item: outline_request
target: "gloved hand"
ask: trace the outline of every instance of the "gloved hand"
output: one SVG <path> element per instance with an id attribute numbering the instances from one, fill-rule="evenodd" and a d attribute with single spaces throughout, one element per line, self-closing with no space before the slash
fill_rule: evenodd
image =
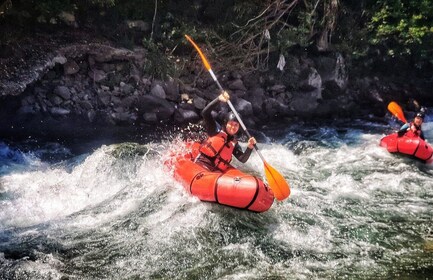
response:
<path id="1" fill-rule="evenodd" d="M 253 137 L 251 137 L 248 141 L 248 146 L 247 146 L 249 149 L 253 149 L 255 144 L 257 143 L 256 139 Z"/>
<path id="2" fill-rule="evenodd" d="M 223 91 L 218 97 L 218 99 L 222 102 L 226 103 L 230 99 L 230 95 L 226 92 L 228 91 Z"/>

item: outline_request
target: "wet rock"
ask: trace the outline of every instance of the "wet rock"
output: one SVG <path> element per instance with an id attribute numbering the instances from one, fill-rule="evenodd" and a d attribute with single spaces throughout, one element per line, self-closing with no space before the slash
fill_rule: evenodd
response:
<path id="1" fill-rule="evenodd" d="M 151 95 L 146 95 L 137 97 L 137 108 L 139 115 L 143 115 L 145 113 L 155 113 L 159 120 L 168 120 L 173 114 L 175 110 L 174 106 L 170 103 L 164 99 Z"/>
<path id="2" fill-rule="evenodd" d="M 71 94 L 70 89 L 64 86 L 58 86 L 54 89 L 54 93 L 59 96 L 63 99 L 65 100 L 69 100 L 71 98 Z"/>
<path id="3" fill-rule="evenodd" d="M 267 116 L 273 118 L 286 115 L 289 113 L 289 107 L 286 105 L 273 98 L 269 98 L 265 100 L 263 104 L 263 108 Z"/>
<path id="4" fill-rule="evenodd" d="M 166 98 L 171 101 L 178 101 L 179 99 L 179 83 L 175 80 L 172 78 L 168 78 L 170 79 L 166 82 L 165 82 L 163 87 L 166 94 Z"/>
<path id="5" fill-rule="evenodd" d="M 302 71 L 300 75 L 300 79 L 301 79 L 300 83 L 300 87 L 302 90 L 309 91 L 316 89 L 321 91 L 322 85 L 322 79 L 318 72 L 315 68 L 310 67 Z"/>
<path id="6" fill-rule="evenodd" d="M 111 151 L 110 152 L 112 156 L 118 159 L 129 160 L 134 157 L 138 156 L 141 157 L 148 154 L 153 155 L 157 155 L 156 151 L 151 152 L 153 151 L 146 145 L 141 145 L 137 143 L 128 142 L 124 142 L 126 143 L 111 145 L 110 147 Z"/>
<path id="7" fill-rule="evenodd" d="M 236 90 L 246 91 L 247 90 L 243 83 L 244 82 L 240 79 L 237 79 L 229 83 L 229 89 L 237 91 Z"/>
<path id="8" fill-rule="evenodd" d="M 323 82 L 328 84 L 328 86 L 338 87 L 340 89 L 345 89 L 347 85 L 348 79 L 348 73 L 345 61 L 343 56 L 339 53 L 335 53 L 334 55 L 329 57 L 325 56 L 320 56 L 315 59 L 315 63 L 318 71 L 321 77 Z"/>
<path id="9" fill-rule="evenodd" d="M 49 109 L 49 110 L 52 115 L 59 115 L 61 116 L 70 114 L 70 110 L 68 110 L 63 108 L 57 107 L 53 107 Z"/>
<path id="10" fill-rule="evenodd" d="M 193 103 L 195 107 L 196 108 L 200 110 L 202 110 L 206 107 L 207 101 L 204 99 L 198 96 L 197 96 L 193 99 Z"/>
<path id="11" fill-rule="evenodd" d="M 253 110 L 253 112 L 258 113 L 262 111 L 262 106 L 265 99 L 265 90 L 261 88 L 255 88 L 245 96 L 245 99 L 251 103 Z"/>
<path id="12" fill-rule="evenodd" d="M 133 123 L 137 118 L 137 117 L 134 113 L 128 112 L 115 112 L 111 114 L 111 116 L 114 122 L 117 123 L 121 124 L 124 123 Z"/>
<path id="13" fill-rule="evenodd" d="M 249 116 L 253 115 L 253 109 L 252 104 L 248 101 L 244 99 L 240 98 L 239 97 L 234 105 L 235 107 L 242 116 Z"/>
<path id="14" fill-rule="evenodd" d="M 160 84 L 155 84 L 151 90 L 151 93 L 152 95 L 162 99 L 164 99 L 166 98 L 166 94 L 163 88 Z"/>
<path id="15" fill-rule="evenodd" d="M 319 104 L 318 101 L 320 95 L 320 91 L 316 89 L 309 92 L 300 92 L 294 95 L 293 99 L 290 103 L 290 108 L 294 110 L 298 114 L 302 116 L 311 116 L 311 112 L 314 112 L 317 108 Z"/>
<path id="16" fill-rule="evenodd" d="M 158 122 L 158 118 L 156 114 L 157 113 L 149 112 L 148 112 L 143 114 L 143 118 L 146 123 L 156 123 Z"/>
<path id="17" fill-rule="evenodd" d="M 185 123 L 198 121 L 201 117 L 193 110 L 189 110 L 180 108 L 176 110 L 174 114 L 174 121 L 177 123 L 181 124 Z"/>

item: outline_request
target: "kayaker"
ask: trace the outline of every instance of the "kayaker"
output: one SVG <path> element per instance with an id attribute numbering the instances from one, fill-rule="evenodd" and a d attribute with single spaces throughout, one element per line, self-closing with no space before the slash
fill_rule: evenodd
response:
<path id="1" fill-rule="evenodd" d="M 224 171 L 230 168 L 230 162 L 233 155 L 241 162 L 245 163 L 249 158 L 256 142 L 256 138 L 252 137 L 248 140 L 248 144 L 247 148 L 244 152 L 236 139 L 235 135 L 239 131 L 240 125 L 235 116 L 234 113 L 230 112 L 225 116 L 223 125 L 222 126 L 212 117 L 212 110 L 221 102 L 225 103 L 230 99 L 230 95 L 225 91 L 203 108 L 202 115 L 204 122 L 204 126 L 209 137 L 203 141 L 200 147 L 200 153 L 195 161 L 211 171 Z"/>
<path id="2" fill-rule="evenodd" d="M 397 133 L 399 137 L 401 137 L 407 133 L 409 133 L 415 136 L 419 136 L 421 139 L 425 140 L 424 135 L 422 130 L 422 126 L 424 118 L 425 115 L 423 111 L 421 111 L 417 113 L 412 122 L 404 124 Z"/>

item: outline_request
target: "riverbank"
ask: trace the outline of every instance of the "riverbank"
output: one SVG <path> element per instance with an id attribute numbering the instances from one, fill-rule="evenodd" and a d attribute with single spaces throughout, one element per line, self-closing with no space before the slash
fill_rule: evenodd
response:
<path id="1" fill-rule="evenodd" d="M 155 75 L 154 68 L 159 66 L 154 51 L 138 45 L 125 48 L 103 36 L 95 30 L 56 26 L 48 28 L 35 27 L 32 32 L 18 32 L 7 41 L 2 42 L 0 54 L 0 134 L 21 137 L 36 135 L 58 138 L 106 133 L 111 130 L 134 129 L 156 126 L 182 126 L 200 121 L 200 112 L 208 102 L 218 95 L 218 89 L 191 46 L 183 39 L 178 43 L 191 50 L 185 56 L 166 56 L 162 61 L 172 63 L 176 71 L 174 75 L 162 77 Z M 359 66 L 355 66 L 348 56 L 338 52 L 318 53 L 314 51 L 294 48 L 287 55 L 270 62 L 269 70 L 262 72 L 223 69 L 216 61 L 214 70 L 224 88 L 231 94 L 233 103 L 242 116 L 248 127 L 259 127 L 264 123 L 274 123 L 301 120 L 348 118 L 380 118 L 386 115 L 386 106 L 390 100 L 398 100 L 407 110 L 416 111 L 413 99 L 425 106 L 431 105 L 430 87 L 433 82 L 427 78 L 402 79 L 390 69 L 389 76 L 384 76 L 381 71 L 366 73 Z M 227 111 L 227 107 L 221 106 L 221 114 Z M 11 31 L 12 26 L 1 26 Z"/>

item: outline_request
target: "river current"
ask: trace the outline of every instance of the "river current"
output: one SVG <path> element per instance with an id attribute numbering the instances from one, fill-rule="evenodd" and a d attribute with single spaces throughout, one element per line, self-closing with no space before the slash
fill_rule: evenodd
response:
<path id="1" fill-rule="evenodd" d="M 0 141 L 0 279 L 430 279 L 433 274 L 433 167 L 411 159 L 391 154 L 378 145 L 381 138 L 399 127 L 395 122 L 382 123 L 359 120 L 320 124 L 290 124 L 265 127 L 256 134 L 263 157 L 288 180 L 292 193 L 287 200 L 274 203 L 270 210 L 260 214 L 200 201 L 187 193 L 164 166 L 167 152 L 180 146 L 179 132 L 163 139 L 156 139 L 143 143 L 121 143 L 97 146 L 85 152 L 75 153 L 68 145 L 51 142 L 20 142 Z M 244 171 L 263 177 L 263 163 L 254 153 L 245 165 L 234 163 Z M 423 128 L 427 139 L 433 142 L 433 125 L 428 118 Z"/>

